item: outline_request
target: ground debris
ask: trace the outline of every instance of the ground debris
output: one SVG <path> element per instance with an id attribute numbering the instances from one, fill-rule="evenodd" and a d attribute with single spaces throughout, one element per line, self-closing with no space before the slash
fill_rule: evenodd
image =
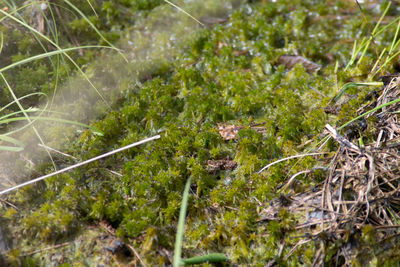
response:
<path id="1" fill-rule="evenodd" d="M 400 238 L 400 173 L 400 122 L 399 117 L 400 103 L 394 103 L 371 112 L 366 117 L 374 116 L 379 119 L 373 124 L 367 126 L 377 128 L 375 141 L 362 147 L 357 146 L 346 136 L 341 135 L 331 126 L 327 124 L 326 129 L 330 136 L 340 145 L 330 164 L 330 168 L 325 181 L 309 191 L 285 196 L 289 201 L 282 202 L 282 197 L 272 201 L 259 213 L 261 220 L 276 220 L 279 210 L 283 208 L 299 217 L 296 229 L 304 232 L 304 238 L 288 254 L 292 254 L 298 246 L 317 240 L 322 241 L 315 251 L 314 262 L 318 266 L 326 261 L 327 254 L 323 252 L 329 244 L 335 244 L 334 256 L 330 255 L 330 262 L 334 261 L 340 265 L 351 265 L 355 262 L 365 265 L 377 260 L 382 261 L 390 254 L 390 250 L 394 251 Z M 385 82 L 381 94 L 372 105 L 368 104 L 370 110 L 400 98 L 400 75 L 393 75 L 390 80 Z M 369 109 L 362 108 L 358 111 L 361 115 Z"/>
<path id="2" fill-rule="evenodd" d="M 278 58 L 278 63 L 283 65 L 288 69 L 290 69 L 294 67 L 294 65 L 298 64 L 302 64 L 308 73 L 312 73 L 318 71 L 322 66 L 307 59 L 301 56 L 293 55 L 283 55 Z"/>
<path id="3" fill-rule="evenodd" d="M 215 173 L 221 170 L 232 170 L 236 168 L 237 164 L 236 162 L 228 158 L 224 159 L 216 160 L 208 160 L 207 163 L 207 171 L 210 173 Z"/>
<path id="4" fill-rule="evenodd" d="M 243 127 L 239 126 L 224 124 L 218 124 L 218 129 L 219 133 L 224 140 L 231 140 L 236 138 L 236 136 L 238 133 Z"/>
<path id="5" fill-rule="evenodd" d="M 224 140 L 232 140 L 237 139 L 237 135 L 239 131 L 246 128 L 245 126 L 240 126 L 232 124 L 217 124 L 217 128 L 220 135 Z M 247 127 L 249 128 L 263 134 L 264 133 L 266 128 L 261 126 L 259 126 L 263 124 L 257 123 L 258 124 L 253 124 Z"/>

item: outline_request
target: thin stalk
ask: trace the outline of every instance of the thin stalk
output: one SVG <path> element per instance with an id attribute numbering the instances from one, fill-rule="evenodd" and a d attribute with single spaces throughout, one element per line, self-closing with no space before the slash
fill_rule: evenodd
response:
<path id="1" fill-rule="evenodd" d="M 153 140 L 158 139 L 162 136 L 159 135 L 155 135 L 157 136 L 150 137 L 140 141 L 111 151 L 107 153 L 101 155 L 73 165 L 57 171 L 37 178 L 29 181 L 10 188 L 0 191 L 0 195 L 2 195 L 26 186 L 48 178 L 71 170 L 106 157 L 128 149 L 148 142 Z"/>
<path id="2" fill-rule="evenodd" d="M 111 47 L 117 51 L 118 51 L 122 58 L 128 63 L 129 61 L 121 51 L 122 50 L 118 49 L 104 37 L 101 33 L 93 24 L 82 12 L 81 10 L 74 5 L 69 1 L 68 0 L 64 0 L 65 4 L 66 3 L 82 17 L 90 26 L 101 38 L 104 42 L 105 42 Z"/>
<path id="3" fill-rule="evenodd" d="M 88 3 L 96 17 L 99 17 L 96 11 L 93 6 L 90 2 L 89 0 L 85 1 Z"/>
<path id="4" fill-rule="evenodd" d="M 19 98 L 18 97 L 18 101 L 31 96 L 37 95 L 41 95 L 47 97 L 47 95 L 41 92 L 34 92 L 36 93 L 31 93 L 26 95 Z M 4 106 L 0 108 L 0 112 L 7 108 L 8 107 L 14 104 L 15 103 L 17 102 L 15 100 L 11 102 Z"/>
<path id="5" fill-rule="evenodd" d="M 3 32 L 0 32 L 0 52 L 1 54 L 4 44 L 4 39 Z"/>
<path id="6" fill-rule="evenodd" d="M 68 124 L 70 124 L 83 127 L 90 129 L 97 135 L 103 135 L 103 133 L 99 130 L 92 126 L 75 121 L 68 120 L 64 119 L 51 117 L 31 116 L 29 121 L 30 124 L 34 124 L 32 123 L 37 120 L 46 121 L 50 121 Z M 15 117 L 17 118 L 4 119 L 0 121 L 2 123 L 8 123 L 18 121 L 28 120 L 24 117 Z M 4 135 L 8 135 L 12 133 L 7 133 Z M 23 111 L 26 112 L 26 111 L 27 110 Z"/>
<path id="7" fill-rule="evenodd" d="M 389 54 L 391 54 L 393 50 L 398 44 L 400 42 L 396 42 L 400 28 L 400 20 L 397 26 L 395 35 L 392 42 L 390 50 L 389 49 Z"/>
<path id="8" fill-rule="evenodd" d="M 386 15 L 391 5 L 391 2 L 389 1 L 387 6 L 383 13 L 382 14 L 376 25 L 373 30 L 371 34 L 373 36 L 375 36 L 375 34 L 377 31 L 383 19 Z"/>
<path id="9" fill-rule="evenodd" d="M 371 71 L 371 73 L 374 72 L 374 71 L 377 67 L 382 57 L 386 51 L 386 48 L 384 48 L 376 61 Z"/>
<path id="10" fill-rule="evenodd" d="M 362 60 L 370 45 L 373 40 L 373 39 L 372 35 L 368 40 L 365 46 L 359 59 L 357 63 L 357 65 L 360 64 Z"/>
<path id="11" fill-rule="evenodd" d="M 385 67 L 388 63 L 400 54 L 400 51 L 398 51 L 385 61 L 385 62 L 381 67 L 381 68 Z"/>
<path id="12" fill-rule="evenodd" d="M 400 102 L 400 99 L 396 99 L 394 100 L 389 102 L 381 105 L 370 110 L 356 117 L 339 127 L 337 130 L 340 130 L 347 126 L 353 122 L 375 111 L 387 106 L 398 103 Z"/>
<path id="13" fill-rule="evenodd" d="M 64 54 L 68 52 L 80 49 L 93 48 L 111 48 L 107 46 L 80 46 L 82 47 L 78 47 L 66 48 L 57 50 L 37 55 L 27 58 L 21 60 L 13 63 L 2 68 L 0 70 L 1 73 L 20 65 L 29 63 L 30 62 L 44 58 L 45 58 L 60 54 Z"/>
<path id="14" fill-rule="evenodd" d="M 380 30 L 376 32 L 375 36 L 377 36 L 384 32 L 385 31 L 389 28 L 394 24 L 399 21 L 400 21 L 400 16 L 399 16 L 396 18 L 388 24 L 382 27 Z"/>
<path id="15" fill-rule="evenodd" d="M 57 48 L 57 50 L 62 50 L 64 51 L 69 49 L 63 49 L 46 36 L 41 33 L 29 25 L 23 22 L 15 17 L 0 9 L 0 13 L 10 18 L 10 19 L 27 28 L 32 32 L 34 32 Z M 83 76 L 86 80 L 94 89 L 108 107 L 111 108 L 110 106 L 103 96 L 100 92 L 91 81 L 79 66 L 67 53 L 63 53 L 71 62 Z M 121 54 L 120 50 L 114 47 L 115 46 L 111 46 L 107 48 L 111 48 L 117 51 Z M 71 4 L 72 6 L 76 8 L 76 7 Z M 80 11 L 78 12 L 83 15 Z M 94 25 L 90 24 L 94 27 L 95 29 Z M 95 30 L 99 33 L 97 29 Z M 64 1 L 68 2 L 67 0 Z M 97 46 L 100 47 L 102 46 Z M 53 52 L 48 52 L 51 53 Z"/>
<path id="16" fill-rule="evenodd" d="M 191 178 L 189 178 L 186 183 L 182 199 L 182 205 L 181 203 L 179 218 L 178 225 L 175 242 L 174 252 L 173 263 L 173 267 L 177 267 L 181 265 L 181 259 L 182 243 L 184 231 L 186 214 L 188 201 L 189 190 L 191 182 Z"/>
<path id="17" fill-rule="evenodd" d="M 24 148 L 24 144 L 18 140 L 14 138 L 3 135 L 0 135 L 0 140 L 14 144 L 16 146 L 0 146 L 0 151 L 6 151 L 19 152 L 23 150 Z"/>
<path id="18" fill-rule="evenodd" d="M 31 122 L 31 120 L 24 108 L 16 96 L 8 83 L 7 79 L 5 78 L 3 73 L 0 70 L 0 75 L 4 82 L 8 90 L 12 96 L 14 100 L 18 106 L 20 110 L 21 110 L 25 117 L 28 122 Z M 33 129 L 36 135 L 42 144 L 44 145 L 44 142 L 39 133 L 34 125 L 32 125 L 32 129 Z M 56 170 L 56 166 L 52 157 L 49 151 L 47 149 L 46 151 L 48 155 L 51 160 L 54 167 Z"/>
<path id="19" fill-rule="evenodd" d="M 182 12 L 194 20 L 198 23 L 203 26 L 205 26 L 205 25 L 193 16 L 183 9 L 182 8 L 167 0 L 163 0 L 167 3 L 176 8 L 180 11 Z"/>

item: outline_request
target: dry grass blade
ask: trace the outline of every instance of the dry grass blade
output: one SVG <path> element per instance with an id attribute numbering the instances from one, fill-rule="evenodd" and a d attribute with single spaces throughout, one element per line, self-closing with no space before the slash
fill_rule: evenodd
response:
<path id="1" fill-rule="evenodd" d="M 260 173 L 272 166 L 278 163 L 288 160 L 292 159 L 297 158 L 308 156 L 314 156 L 326 154 L 327 153 L 321 152 L 319 153 L 312 153 L 297 155 L 292 156 L 281 159 L 273 162 L 267 165 L 258 171 L 257 173 Z"/>
<path id="2" fill-rule="evenodd" d="M 50 147 L 46 145 L 40 144 L 37 145 L 40 147 L 42 147 L 48 150 L 64 156 L 70 158 L 75 159 L 73 160 L 77 160 L 77 158 L 71 155 L 67 154 L 55 149 Z"/>
<path id="3" fill-rule="evenodd" d="M 337 132 L 333 127 L 326 123 L 325 128 L 328 131 L 332 138 L 333 138 L 338 142 L 343 145 L 348 147 L 348 148 L 357 153 L 361 153 L 361 150 L 355 145 L 349 141 Z"/>

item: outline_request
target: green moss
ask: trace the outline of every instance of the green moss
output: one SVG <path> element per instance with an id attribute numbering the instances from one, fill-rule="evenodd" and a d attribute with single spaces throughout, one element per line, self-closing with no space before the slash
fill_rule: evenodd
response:
<path id="1" fill-rule="evenodd" d="M 93 125 L 105 133 L 99 136 L 87 131 L 71 144 L 70 153 L 83 160 L 156 134 L 161 134 L 161 139 L 107 158 L 64 176 L 36 185 L 37 193 L 31 188 L 23 190 L 13 197 L 23 210 L 17 213 L 12 208 L 5 208 L 7 221 L 22 224 L 14 230 L 18 239 L 32 238 L 44 243 L 63 240 L 79 234 L 84 225 L 106 222 L 116 229 L 117 236 L 126 240 L 134 240 L 141 255 L 150 265 L 169 263 L 165 251 L 171 251 L 184 186 L 188 178 L 192 178 L 185 239 L 184 254 L 195 253 L 201 255 L 211 252 L 226 253 L 234 264 L 260 264 L 273 260 L 282 265 L 311 265 L 316 248 L 315 244 L 304 245 L 285 261 L 284 257 L 297 242 L 299 233 L 295 231 L 296 217 L 283 208 L 274 221 L 259 222 L 259 214 L 269 201 L 280 196 L 279 188 L 295 173 L 310 169 L 319 162 L 312 158 L 279 163 L 258 174 L 262 167 L 280 158 L 306 152 L 308 148 L 304 144 L 309 140 L 319 140 L 324 124 L 348 119 L 353 116 L 363 100 L 363 95 L 356 91 L 347 93 L 360 95 L 341 106 L 338 117 L 329 117 L 324 111 L 326 104 L 337 92 L 336 84 L 346 83 L 351 75 L 365 74 L 374 59 L 374 52 L 368 51 L 370 58 L 349 72 L 333 73 L 334 63 L 327 54 L 333 54 L 342 67 L 351 56 L 351 46 L 346 44 L 337 45 L 338 40 L 357 37 L 367 28 L 356 18 L 338 22 L 333 17 L 341 14 L 340 8 L 346 7 L 342 1 L 332 3 L 333 7 L 313 1 L 281 1 L 277 3 L 263 3 L 256 4 L 246 3 L 233 13 L 227 23 L 200 30 L 173 62 L 161 62 L 154 79 L 138 84 L 131 81 L 122 81 L 127 88 L 119 103 L 100 120 Z M 133 12 L 151 10 L 163 1 L 104 1 L 101 7 L 96 6 L 100 14 L 99 18 L 90 17 L 91 21 L 115 41 L 126 26 L 146 13 L 129 17 Z M 275 64 L 277 59 L 282 54 L 300 54 L 315 62 L 326 65 L 326 69 L 310 75 L 299 63 L 291 71 Z M 47 64 L 34 66 L 21 72 L 37 76 L 19 80 L 21 85 L 35 87 L 46 82 Z M 323 180 L 325 174 L 323 170 L 317 170 L 306 176 L 299 176 L 294 191 L 305 190 Z M 238 164 L 235 169 L 208 173 L 207 160 L 234 159 Z M 217 123 L 233 124 L 242 127 L 234 140 L 224 140 L 217 131 Z M 87 43 L 92 40 L 91 30 L 83 19 L 75 19 L 70 26 L 77 35 L 87 35 Z M 374 244 L 373 234 L 365 229 L 362 239 L 368 244 Z M 14 61 L 25 57 L 30 51 L 15 55 Z M 21 43 L 18 49 L 29 50 L 27 41 Z M 326 249 L 328 257 L 337 249 L 333 246 Z M 93 59 L 94 54 L 88 54 L 80 63 Z M 122 177 L 111 174 L 108 170 L 115 170 L 122 173 Z M 277 256 L 283 240 L 285 244 L 281 257 Z"/>

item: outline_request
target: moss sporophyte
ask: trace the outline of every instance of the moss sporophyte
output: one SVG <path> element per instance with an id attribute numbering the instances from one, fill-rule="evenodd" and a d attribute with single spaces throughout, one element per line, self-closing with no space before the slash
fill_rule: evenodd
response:
<path id="1" fill-rule="evenodd" d="M 22 177 L 16 184 L 65 168 L 155 135 L 162 135 L 159 140 L 126 150 L 10 193 L 2 205 L 2 228 L 13 240 L 3 258 L 8 265 L 98 265 L 139 264 L 151 266 L 171 265 L 174 258 L 174 246 L 185 185 L 187 189 L 187 206 L 181 245 L 180 264 L 211 264 L 216 261 L 239 265 L 263 266 L 270 264 L 284 265 L 340 264 L 345 262 L 386 262 L 398 258 L 397 249 L 390 249 L 386 258 L 376 242 L 384 229 L 349 221 L 339 225 L 340 238 L 334 240 L 324 232 L 314 234 L 313 230 L 327 226 L 313 221 L 330 215 L 342 220 L 346 208 L 355 203 L 352 189 L 343 181 L 342 195 L 326 180 L 330 172 L 338 185 L 342 179 L 330 163 L 347 166 L 340 153 L 341 145 L 324 134 L 324 126 L 329 123 L 344 139 L 358 140 L 365 147 L 376 141 L 380 131 L 371 126 L 381 118 L 372 109 L 381 104 L 380 89 L 370 83 L 386 72 L 395 73 L 398 67 L 390 58 L 397 53 L 398 11 L 394 5 L 378 2 L 361 4 L 362 14 L 357 4 L 347 1 L 326 2 L 314 1 L 176 1 L 172 2 L 200 21 L 222 18 L 205 27 L 164 1 L 117 1 L 95 2 L 67 1 L 80 9 L 76 10 L 62 1 L 48 5 L 52 12 L 38 16 L 57 25 L 57 32 L 42 33 L 60 47 L 110 44 L 123 48 L 128 63 L 121 57 L 102 50 L 68 50 L 69 55 L 85 74 L 83 78 L 71 78 L 75 66 L 62 52 L 50 52 L 56 47 L 39 35 L 32 39 L 6 18 L 1 26 L 3 39 L 1 67 L 47 52 L 54 56 L 38 61 L 34 60 L 2 73 L 28 116 L 61 118 L 57 121 L 31 119 L 37 132 L 47 147 L 53 163 L 37 154 L 37 137 L 31 126 L 9 135 L 25 146 L 24 154 L 8 153 L 0 163 L 0 177 Z M 347 137 L 340 127 L 359 115 L 361 110 L 372 115 L 365 118 L 367 126 Z M 327 203 L 340 208 L 328 214 L 325 209 L 311 213 L 296 204 L 307 199 L 316 200 L 310 206 Z M 13 101 L 10 90 L 3 90 L 1 112 L 19 115 L 24 114 L 17 105 L 6 105 Z M 357 160 L 359 171 L 369 178 L 371 162 L 366 156 L 347 151 L 352 160 Z M 380 206 L 384 219 L 397 220 L 395 201 L 388 206 Z M 374 183 L 371 188 L 385 193 L 397 186 L 388 176 L 376 183 L 393 182 L 378 188 Z M 359 260 L 367 247 L 376 253 L 366 261 Z M 92 128 L 61 122 L 66 114 L 70 120 L 84 123 Z M 46 108 L 30 110 L 40 99 L 47 102 Z M 372 196 L 368 195 L 360 201 L 359 211 L 367 211 L 365 202 Z M 53 88 L 66 81 L 65 89 L 56 94 Z M 372 158 L 386 167 L 396 161 L 384 163 L 375 153 Z M 359 186 L 369 182 L 352 178 L 347 180 Z M 380 144 L 391 136 L 382 131 Z M 32 92 L 41 93 L 29 98 L 19 99 Z M 17 19 L 30 23 L 22 12 Z M 13 132 L 14 121 L 4 128 Z M 396 96 L 393 90 L 385 89 L 391 98 Z M 326 202 L 330 193 L 335 201 Z M 351 248 L 351 255 L 343 248 Z M 301 224 L 306 217 L 308 224 Z"/>

